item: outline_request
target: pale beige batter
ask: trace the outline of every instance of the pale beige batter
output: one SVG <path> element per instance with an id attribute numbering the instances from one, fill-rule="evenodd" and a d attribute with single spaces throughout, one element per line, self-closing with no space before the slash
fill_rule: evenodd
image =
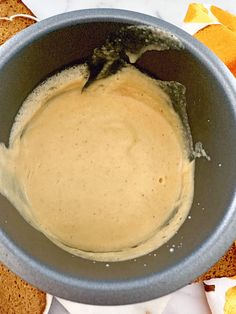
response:
<path id="1" fill-rule="evenodd" d="M 85 83 L 85 67 L 74 67 L 65 71 L 50 79 L 36 89 L 27 99 L 17 118 L 11 134 L 10 148 L 0 147 L 0 184 L 1 190 L 29 222 L 60 246 L 74 254 L 96 260 L 112 261 L 130 259 L 147 253 L 163 244 L 179 229 L 191 207 L 194 187 L 194 162 L 189 162 L 185 136 L 181 122 L 173 109 L 169 98 L 158 85 L 156 81 L 143 74 L 130 65 L 118 73 L 105 79 L 95 81 L 89 88 L 82 92 L 82 88 Z"/>

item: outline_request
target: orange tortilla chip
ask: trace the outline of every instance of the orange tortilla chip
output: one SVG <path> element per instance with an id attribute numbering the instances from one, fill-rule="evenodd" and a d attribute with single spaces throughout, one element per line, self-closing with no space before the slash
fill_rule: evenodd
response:
<path id="1" fill-rule="evenodd" d="M 233 32 L 226 27 L 220 24 L 213 24 L 206 27 L 198 31 L 194 36 L 196 38 L 211 49 L 228 67 L 232 73 L 236 76 L 236 33 Z"/>
<path id="2" fill-rule="evenodd" d="M 226 292 L 225 297 L 224 314 L 235 314 L 236 312 L 236 286 L 229 288 Z"/>
<path id="3" fill-rule="evenodd" d="M 213 5 L 210 8 L 211 11 L 213 15 L 217 18 L 220 23 L 227 27 L 232 31 L 236 32 L 236 16 L 228 12 L 217 7 Z M 236 6 L 236 3 L 235 4 Z"/>
<path id="4" fill-rule="evenodd" d="M 195 3 L 193 3 L 189 5 L 188 10 L 184 19 L 184 22 L 189 23 L 209 23 L 214 22 L 217 20 L 209 16 L 208 10 L 201 4 Z"/>

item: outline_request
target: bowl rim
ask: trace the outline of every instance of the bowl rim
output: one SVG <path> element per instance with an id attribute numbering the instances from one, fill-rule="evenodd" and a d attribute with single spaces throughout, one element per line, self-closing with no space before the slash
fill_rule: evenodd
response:
<path id="1" fill-rule="evenodd" d="M 212 264 L 218 260 L 235 239 L 236 221 L 236 185 L 234 191 L 234 196 L 222 222 L 202 245 L 189 256 L 174 266 L 161 272 L 137 279 L 113 282 L 109 281 L 96 281 L 74 278 L 58 272 L 51 268 L 42 264 L 25 253 L 24 249 L 17 247 L 4 231 L 0 229 L 0 260 L 17 274 L 39 288 L 57 296 L 77 302 L 100 305 L 117 305 L 141 302 L 160 297 L 178 289 L 192 281 L 201 273 L 205 272 Z M 41 37 L 49 33 L 65 27 L 84 23 L 101 22 L 111 22 L 141 24 L 146 24 L 168 30 L 181 39 L 185 47 L 200 60 L 207 65 L 224 87 L 232 104 L 236 103 L 236 87 L 235 78 L 221 61 L 206 47 L 184 31 L 169 23 L 151 16 L 131 11 L 115 9 L 86 9 L 60 14 L 46 19 L 37 23 L 22 31 L 0 47 L 0 68 L 17 54 L 20 50 Z M 232 105 L 234 116 L 236 122 L 236 106 Z"/>

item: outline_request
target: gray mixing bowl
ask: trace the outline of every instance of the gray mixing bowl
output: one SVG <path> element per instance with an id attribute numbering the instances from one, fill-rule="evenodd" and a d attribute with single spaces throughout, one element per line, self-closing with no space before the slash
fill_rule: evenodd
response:
<path id="1" fill-rule="evenodd" d="M 70 255 L 56 246 L 40 233 L 27 224 L 14 208 L 4 197 L 0 195 L 0 259 L 13 271 L 34 285 L 52 294 L 75 301 L 93 304 L 125 304 L 139 302 L 162 296 L 175 290 L 189 283 L 206 270 L 224 253 L 236 237 L 236 112 L 235 108 L 236 102 L 235 80 L 226 68 L 209 50 L 183 31 L 161 20 L 145 15 L 127 11 L 104 9 L 95 9 L 66 13 L 40 22 L 17 35 L 0 48 L 0 141 L 7 143 L 10 130 L 16 114 L 25 98 L 35 86 L 50 74 L 67 65 L 74 64 L 87 57 L 95 47 L 99 46 L 110 33 L 120 28 L 122 24 L 147 24 L 168 30 L 181 39 L 185 47 L 183 51 L 146 52 L 139 61 L 139 65 L 163 80 L 175 80 L 184 84 L 187 88 L 188 111 L 194 142 L 201 141 L 211 157 L 211 161 L 201 158 L 196 161 L 195 192 L 193 205 L 190 213 L 191 219 L 187 219 L 179 231 L 167 244 L 151 254 L 139 258 L 135 261 L 130 261 L 111 263 L 109 267 L 104 263 L 90 261 Z M 168 249 L 174 244 L 174 253 Z"/>

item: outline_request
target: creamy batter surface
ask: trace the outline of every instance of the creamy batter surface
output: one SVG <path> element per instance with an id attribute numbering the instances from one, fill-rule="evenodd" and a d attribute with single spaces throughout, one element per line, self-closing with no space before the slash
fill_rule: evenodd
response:
<path id="1" fill-rule="evenodd" d="M 82 92 L 86 79 L 86 66 L 77 66 L 63 71 L 40 85 L 26 100 L 17 117 L 11 133 L 9 148 L 2 145 L 0 149 L 0 190 L 14 205 L 29 223 L 41 231 L 56 244 L 72 253 L 89 259 L 111 261 L 130 259 L 147 253 L 159 247 L 175 234 L 187 216 L 192 203 L 194 187 L 194 161 L 189 162 L 185 135 L 180 118 L 174 110 L 169 97 L 159 86 L 157 81 L 147 76 L 132 66 L 128 66 L 110 77 L 96 81 Z"/>

